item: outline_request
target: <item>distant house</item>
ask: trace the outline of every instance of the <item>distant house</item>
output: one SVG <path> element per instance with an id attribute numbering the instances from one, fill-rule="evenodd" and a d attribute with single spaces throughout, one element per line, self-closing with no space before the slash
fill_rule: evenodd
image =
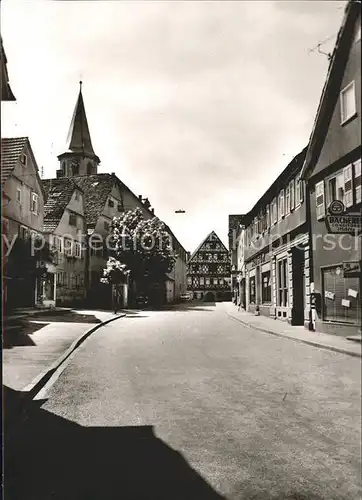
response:
<path id="1" fill-rule="evenodd" d="M 187 290 L 192 293 L 194 299 L 202 299 L 206 301 L 225 300 L 230 299 L 230 263 L 229 252 L 215 232 L 213 230 L 202 242 L 193 253 L 188 262 L 187 285 Z"/>
<path id="2" fill-rule="evenodd" d="M 7 307 L 26 307 L 35 305 L 36 299 L 36 277 L 34 272 L 30 272 L 31 268 L 30 262 L 25 259 L 30 259 L 29 248 L 31 238 L 41 235 L 43 223 L 45 193 L 39 175 L 38 167 L 28 137 L 18 137 L 16 138 L 3 138 L 1 142 L 1 171 L 2 193 L 2 212 L 3 232 L 10 243 L 14 240 L 14 245 L 7 258 L 5 273 L 5 290 Z"/>
<path id="3" fill-rule="evenodd" d="M 313 301 L 311 324 L 314 329 L 321 332 L 344 335 L 355 334 L 361 325 L 361 237 L 356 233 L 347 234 L 348 228 L 340 226 L 341 234 L 333 234 L 328 227 L 329 210 L 335 205 L 340 211 L 339 215 L 360 214 L 359 220 L 361 225 L 361 23 L 360 2 L 349 1 L 347 5 L 330 64 L 327 77 L 316 116 L 302 173 L 308 184 L 309 215 L 311 223 L 311 246 L 309 255 L 311 264 L 311 273 L 310 284 Z"/>
<path id="4" fill-rule="evenodd" d="M 47 198 L 44 208 L 43 234 L 55 253 L 53 272 L 49 278 L 51 286 L 47 287 L 43 301 L 45 305 L 66 305 L 84 302 L 85 296 L 85 263 L 84 240 L 83 236 L 85 232 L 84 194 L 81 188 L 70 178 L 63 178 L 59 179 L 47 179 L 42 181 Z"/>

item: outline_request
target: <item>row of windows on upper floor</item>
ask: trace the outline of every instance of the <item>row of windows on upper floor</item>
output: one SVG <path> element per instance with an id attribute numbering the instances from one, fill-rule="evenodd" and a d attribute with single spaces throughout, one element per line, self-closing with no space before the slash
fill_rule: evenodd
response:
<path id="1" fill-rule="evenodd" d="M 252 221 L 246 229 L 246 234 L 247 244 L 249 244 L 261 235 L 271 227 L 272 227 L 285 217 L 300 207 L 304 200 L 305 184 L 301 179 L 299 173 L 296 178 L 291 180 L 285 188 L 281 189 L 278 195 L 273 199 L 271 203 L 266 205 L 261 211 L 258 216 L 255 216 Z"/>
<path id="2" fill-rule="evenodd" d="M 200 286 L 206 285 L 210 285 L 211 283 L 215 285 L 227 285 L 228 281 L 224 278 L 216 278 L 202 277 L 196 278 L 188 277 L 187 280 L 187 285 L 190 286 L 194 284 L 195 286 L 202 285 Z"/>
<path id="3" fill-rule="evenodd" d="M 337 200 L 342 201 L 346 208 L 348 208 L 361 202 L 361 158 L 336 172 L 328 176 L 323 180 L 317 183 L 315 187 L 316 191 L 315 201 L 316 203 L 316 218 L 320 219 L 324 217 L 326 213 L 326 210 L 332 201 Z"/>
<path id="4" fill-rule="evenodd" d="M 193 260 L 194 262 L 213 261 L 221 261 L 225 262 L 229 260 L 229 256 L 226 252 L 222 253 L 201 253 L 201 252 L 194 256 Z"/>

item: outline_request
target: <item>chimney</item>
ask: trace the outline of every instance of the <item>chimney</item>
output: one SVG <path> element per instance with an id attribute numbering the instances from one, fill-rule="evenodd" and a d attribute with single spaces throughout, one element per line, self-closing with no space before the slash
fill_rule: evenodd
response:
<path id="1" fill-rule="evenodd" d="M 149 198 L 145 198 L 143 201 L 145 207 L 149 209 L 151 205 L 148 199 Z"/>
<path id="2" fill-rule="evenodd" d="M 58 169 L 57 171 L 56 169 L 56 177 L 59 178 L 63 177 L 63 173 L 62 169 Z"/>
<path id="3" fill-rule="evenodd" d="M 142 201 L 142 195 L 138 195 L 139 200 Z"/>
<path id="4" fill-rule="evenodd" d="M 150 208 L 150 210 L 152 213 L 153 215 L 154 213 L 154 208 Z"/>

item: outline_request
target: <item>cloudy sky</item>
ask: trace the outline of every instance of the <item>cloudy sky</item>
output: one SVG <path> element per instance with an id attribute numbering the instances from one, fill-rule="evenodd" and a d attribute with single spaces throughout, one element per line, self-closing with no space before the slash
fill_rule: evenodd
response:
<path id="1" fill-rule="evenodd" d="M 247 212 L 287 164 L 307 144 L 328 67 L 327 57 L 311 50 L 320 42 L 328 39 L 321 50 L 331 52 L 343 15 L 344 1 L 214 1 L 88 1 L 2 0 L 2 35 L 7 56 L 10 81 L 17 103 L 2 103 L 2 136 L 29 136 L 39 167 L 43 167 L 45 177 L 55 176 L 58 155 L 64 151 L 65 141 L 78 92 L 78 80 L 83 79 L 83 92 L 94 149 L 101 159 L 100 172 L 114 172 L 136 193 L 149 197 L 157 215 L 168 223 L 186 249 L 192 251 L 212 229 L 227 243 L 228 214 Z M 184 209 L 186 214 L 174 214 L 177 209 Z"/>

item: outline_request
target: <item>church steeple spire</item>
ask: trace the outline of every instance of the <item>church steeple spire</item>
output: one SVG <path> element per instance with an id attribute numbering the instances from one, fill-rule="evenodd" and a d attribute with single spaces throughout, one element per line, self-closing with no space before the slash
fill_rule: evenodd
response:
<path id="1" fill-rule="evenodd" d="M 82 81 L 79 81 L 79 92 L 66 141 L 66 151 L 57 157 L 61 163 L 61 168 L 58 172 L 59 176 L 88 175 L 97 173 L 97 168 L 100 161 L 98 157 L 95 153 L 92 144 L 86 115 L 82 91 Z"/>

